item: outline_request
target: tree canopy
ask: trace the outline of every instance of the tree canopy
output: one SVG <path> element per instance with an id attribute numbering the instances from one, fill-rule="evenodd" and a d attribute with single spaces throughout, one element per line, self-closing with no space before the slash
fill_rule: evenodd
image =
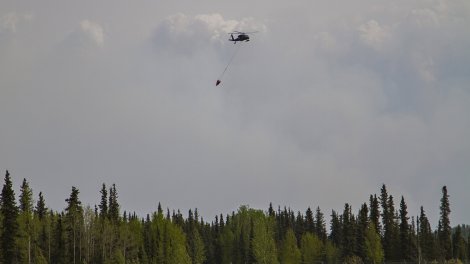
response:
<path id="1" fill-rule="evenodd" d="M 332 210 L 328 228 L 319 205 L 314 212 L 309 206 L 303 213 L 280 205 L 276 211 L 272 205 L 265 211 L 244 206 L 228 215 L 219 214 L 211 221 L 204 221 L 196 208 L 189 210 L 186 217 L 178 210 L 163 209 L 159 202 L 156 211 L 141 217 L 129 210 L 122 211 L 116 185 L 112 183 L 108 189 L 104 182 L 97 193 L 97 205 L 83 205 L 80 199 L 80 190 L 73 186 L 61 212 L 48 209 L 45 197 L 40 191 L 35 202 L 34 193 L 27 180 L 23 179 L 18 197 L 15 196 L 12 180 L 7 170 L 0 198 L 0 263 L 104 263 L 193 264 L 273 264 L 284 263 L 301 264 L 325 262 L 330 263 L 382 263 L 386 261 L 415 262 L 419 260 L 438 261 L 457 259 L 469 262 L 470 248 L 468 241 L 470 227 L 464 225 L 450 228 L 450 199 L 445 185 L 442 189 L 439 224 L 436 230 L 432 229 L 422 206 L 416 218 L 410 217 L 405 199 L 401 196 L 398 211 L 394 206 L 395 201 L 383 184 L 379 193 L 364 197 L 369 201 L 363 203 L 356 209 L 349 203 L 345 203 L 342 214 Z"/>

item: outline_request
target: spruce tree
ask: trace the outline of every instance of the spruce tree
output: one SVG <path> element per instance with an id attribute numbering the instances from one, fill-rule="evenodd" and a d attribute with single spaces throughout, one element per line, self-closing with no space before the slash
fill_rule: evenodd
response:
<path id="1" fill-rule="evenodd" d="M 152 237 L 153 231 L 151 228 L 152 224 L 150 220 L 150 216 L 151 215 L 147 214 L 145 220 L 143 220 L 143 252 L 141 253 L 145 253 L 145 257 L 149 259 L 149 256 L 153 256 L 156 254 L 155 252 L 153 240 L 153 235 Z"/>
<path id="2" fill-rule="evenodd" d="M 29 183 L 24 178 L 21 186 L 19 198 L 20 203 L 19 208 L 20 209 L 18 221 L 19 225 L 19 231 L 17 240 L 18 246 L 18 251 L 19 261 L 22 262 L 31 263 L 31 253 L 33 229 L 33 205 L 32 190 L 29 186 Z"/>
<path id="3" fill-rule="evenodd" d="M 19 199 L 20 203 L 20 207 L 19 205 L 20 212 L 28 212 L 28 213 L 32 212 L 33 204 L 32 194 L 32 190 L 29 186 L 29 184 L 26 179 L 23 179 L 22 186 L 21 184 L 20 191 Z"/>
<path id="4" fill-rule="evenodd" d="M 81 229 L 83 222 L 83 209 L 81 205 L 81 201 L 79 199 L 79 190 L 73 186 L 72 191 L 69 198 L 65 200 L 67 202 L 67 206 L 65 210 L 65 217 L 64 222 L 66 234 L 66 257 L 69 263 L 77 263 L 81 262 L 80 258 L 80 249 L 79 245 L 81 238 Z"/>
<path id="5" fill-rule="evenodd" d="M 418 245 L 420 249 L 422 259 L 430 261 L 435 259 L 435 254 L 434 250 L 435 246 L 434 236 L 428 219 L 422 205 L 420 211 L 420 215 L 418 219 L 418 238 L 419 242 Z"/>
<path id="6" fill-rule="evenodd" d="M 163 214 L 163 210 L 160 202 L 159 201 L 157 208 L 157 213 L 159 214 Z"/>
<path id="7" fill-rule="evenodd" d="M 64 225 L 63 221 L 64 217 L 63 213 L 58 215 L 57 214 L 56 219 L 53 223 L 53 237 L 52 246 L 53 250 L 51 256 L 51 263 L 70 263 L 66 258 L 66 246 L 64 230 Z"/>
<path id="8" fill-rule="evenodd" d="M 399 227 L 400 239 L 400 259 L 403 260 L 410 260 L 411 258 L 411 247 L 412 249 L 410 232 L 409 219 L 407 210 L 407 206 L 406 204 L 403 196 L 401 197 L 400 208 L 400 223 Z"/>
<path id="9" fill-rule="evenodd" d="M 100 191 L 101 196 L 101 200 L 99 206 L 98 206 L 100 210 L 99 213 L 100 218 L 103 219 L 107 217 L 108 211 L 108 210 L 107 191 L 105 183 L 102 184 L 102 188 Z"/>
<path id="10" fill-rule="evenodd" d="M 389 195 L 388 204 L 389 208 L 389 212 L 392 212 L 391 216 L 390 229 L 390 246 L 391 254 L 389 255 L 391 260 L 399 260 L 400 256 L 400 247 L 399 245 L 400 241 L 399 226 L 398 221 L 399 217 L 397 211 L 395 211 L 393 195 Z"/>
<path id="11" fill-rule="evenodd" d="M 381 189 L 380 202 L 382 209 L 382 215 L 383 232 L 382 243 L 384 250 L 385 260 L 392 260 L 392 235 L 393 215 L 394 211 L 390 211 L 389 201 L 389 197 L 386 188 L 385 184 L 383 184 Z"/>
<path id="12" fill-rule="evenodd" d="M 49 256 L 48 246 L 50 239 L 50 226 L 49 222 L 50 222 L 52 217 L 48 215 L 47 209 L 44 198 L 40 191 L 38 200 L 36 206 L 34 210 L 34 216 L 39 222 L 39 234 L 37 240 L 38 245 L 44 256 Z"/>
<path id="13" fill-rule="evenodd" d="M 330 229 L 331 231 L 329 236 L 329 240 L 331 240 L 336 247 L 340 247 L 342 242 L 342 234 L 343 236 L 342 225 L 341 220 L 337 213 L 333 210 L 332 211 L 330 225 Z"/>
<path id="14" fill-rule="evenodd" d="M 380 202 L 382 209 L 382 213 L 383 233 L 382 242 L 384 250 L 385 256 L 385 261 L 395 260 L 399 259 L 399 230 L 397 220 L 397 216 L 395 210 L 393 196 L 388 194 L 384 184 L 381 189 Z"/>
<path id="15" fill-rule="evenodd" d="M 118 198 L 118 196 L 115 184 L 113 184 L 111 188 L 109 190 L 109 201 L 108 205 L 109 207 L 108 216 L 112 223 L 118 223 L 120 215 L 119 210 L 119 205 L 117 200 Z"/>
<path id="16" fill-rule="evenodd" d="M 203 223 L 203 221 L 199 222 L 200 218 L 199 213 L 197 208 L 195 208 L 194 217 L 194 218 L 196 225 L 199 225 L 199 223 Z"/>
<path id="17" fill-rule="evenodd" d="M 320 207 L 318 206 L 316 210 L 315 219 L 315 226 L 314 224 L 315 230 L 315 234 L 324 242 L 326 241 L 327 235 L 326 227 L 323 213 L 321 211 Z"/>
<path id="18" fill-rule="evenodd" d="M 467 251 L 467 245 L 465 240 L 462 234 L 462 229 L 461 225 L 459 225 L 455 228 L 455 232 L 452 236 L 453 254 L 453 258 L 456 259 L 460 259 L 458 260 L 465 261 L 467 258 L 467 254 L 466 249 Z"/>
<path id="19" fill-rule="evenodd" d="M 315 225 L 313 213 L 310 207 L 308 207 L 306 211 L 305 219 L 306 231 L 306 232 L 315 233 Z"/>
<path id="20" fill-rule="evenodd" d="M 305 232 L 305 229 L 304 218 L 300 212 L 299 210 L 295 221 L 294 229 L 298 244 L 300 245 L 300 240 L 302 236 Z"/>
<path id="21" fill-rule="evenodd" d="M 379 203 L 376 195 L 374 193 L 373 197 L 371 194 L 370 196 L 369 203 L 370 211 L 370 215 L 369 217 L 372 224 L 374 224 L 376 232 L 377 231 L 380 235 L 381 225 L 380 227 L 379 217 L 380 219 Z"/>
<path id="22" fill-rule="evenodd" d="M 268 212 L 269 217 L 275 217 L 275 211 L 273 209 L 272 204 L 270 201 Z"/>
<path id="23" fill-rule="evenodd" d="M 0 198 L 0 210 L 2 218 L 1 246 L 0 248 L 2 253 L 2 263 L 16 263 L 16 238 L 18 230 L 18 208 L 16 205 L 15 194 L 12 186 L 12 182 L 8 170 L 6 173 L 4 183 Z"/>
<path id="24" fill-rule="evenodd" d="M 219 227 L 221 232 L 222 230 L 223 232 L 224 225 L 225 227 L 224 219 L 222 214 L 220 214 Z"/>
<path id="25" fill-rule="evenodd" d="M 366 203 L 364 203 L 361 207 L 358 214 L 357 221 L 356 243 L 357 245 L 356 251 L 356 255 L 360 257 L 364 260 L 366 259 L 366 239 L 367 229 L 369 225 L 368 212 L 368 208 Z"/>
<path id="26" fill-rule="evenodd" d="M 187 245 L 188 253 L 191 259 L 193 264 L 201 264 L 205 261 L 206 257 L 204 248 L 204 244 L 200 234 L 196 219 L 195 218 L 191 209 L 189 209 L 187 223 L 186 231 L 187 237 Z M 195 212 L 197 213 L 197 209 Z"/>
<path id="27" fill-rule="evenodd" d="M 419 261 L 418 256 L 418 245 L 417 228 L 417 224 L 416 226 L 417 221 L 415 221 L 415 217 L 413 215 L 411 218 L 410 237 L 410 242 L 411 246 L 410 251 L 410 256 L 411 260 L 415 261 Z"/>
<path id="28" fill-rule="evenodd" d="M 354 256 L 356 252 L 356 243 L 355 230 L 356 232 L 355 223 L 355 219 L 352 213 L 351 206 L 347 203 L 346 202 L 344 209 L 342 217 L 343 221 L 342 230 L 343 230 L 342 245 L 343 259 Z"/>
<path id="29" fill-rule="evenodd" d="M 447 192 L 447 187 L 443 185 L 442 191 L 442 195 L 440 209 L 440 216 L 438 234 L 439 244 L 441 251 L 441 257 L 448 261 L 452 256 L 451 231 L 450 220 L 449 216 L 451 211 L 450 209 L 449 196 Z"/>
<path id="30" fill-rule="evenodd" d="M 43 220 L 44 218 L 47 214 L 47 207 L 46 207 L 44 198 L 42 192 L 39 192 L 39 195 L 37 203 L 35 209 L 35 215 L 40 219 L 38 220 Z"/>

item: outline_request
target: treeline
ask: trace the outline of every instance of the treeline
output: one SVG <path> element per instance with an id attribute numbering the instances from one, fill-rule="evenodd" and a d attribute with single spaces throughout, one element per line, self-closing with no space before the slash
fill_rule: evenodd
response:
<path id="1" fill-rule="evenodd" d="M 163 210 L 159 203 L 156 211 L 141 218 L 134 213 L 121 212 L 116 188 L 114 184 L 109 187 L 103 184 L 100 191 L 101 200 L 94 208 L 82 205 L 79 196 L 79 190 L 73 186 L 69 197 L 65 199 L 66 207 L 62 213 L 47 209 L 43 193 L 39 193 L 37 201 L 33 201 L 33 192 L 27 181 L 23 180 L 17 201 L 10 176 L 7 170 L 0 198 L 0 263 L 99 263 L 226 264 L 265 263 L 298 264 L 323 262 L 330 263 L 381 263 L 388 261 L 422 262 L 427 261 L 468 261 L 470 250 L 468 240 L 468 226 L 451 228 L 449 196 L 446 187 L 442 188 L 439 223 L 437 229 L 433 230 L 422 206 L 418 217 L 410 217 L 403 196 L 396 209 L 394 197 L 388 194 L 385 184 L 380 190 L 380 195 L 370 195 L 368 202 L 361 205 L 356 214 L 347 202 L 342 212 L 331 211 L 331 220 L 328 227 L 323 213 L 320 208 L 307 208 L 305 212 L 295 212 L 288 208 L 273 208 L 271 204 L 267 211 L 257 210 L 242 206 L 237 211 L 227 215 L 216 216 L 214 220 L 206 221 L 198 214 L 197 209 L 189 210 L 186 219 L 180 211 Z"/>

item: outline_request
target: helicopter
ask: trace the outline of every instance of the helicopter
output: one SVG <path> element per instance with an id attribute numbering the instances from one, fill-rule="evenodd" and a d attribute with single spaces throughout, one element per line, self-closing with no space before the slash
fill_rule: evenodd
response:
<path id="1" fill-rule="evenodd" d="M 232 37 L 227 40 L 232 41 L 236 44 L 236 42 L 241 41 L 239 42 L 243 41 L 248 42 L 250 39 L 249 34 L 257 33 L 259 31 L 251 32 L 245 32 L 235 31 L 228 33 Z M 216 86 L 219 86 L 217 85 L 221 84 L 221 79 L 227 70 L 233 59 L 241 46 L 238 46 L 238 47 L 234 53 L 233 54 L 224 70 L 217 81 L 216 82 Z M 236 35 L 236 38 L 233 36 Z"/>
<path id="2" fill-rule="evenodd" d="M 249 34 L 257 33 L 257 31 L 253 32 L 245 32 L 233 31 L 235 32 L 227 33 L 231 35 L 231 38 L 228 40 L 234 42 L 235 45 L 237 41 L 244 41 L 246 42 L 250 40 Z M 234 37 L 234 34 L 237 35 L 235 39 Z"/>

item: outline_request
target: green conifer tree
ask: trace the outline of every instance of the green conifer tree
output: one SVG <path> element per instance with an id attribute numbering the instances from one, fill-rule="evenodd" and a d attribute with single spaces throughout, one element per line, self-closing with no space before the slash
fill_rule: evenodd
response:
<path id="1" fill-rule="evenodd" d="M 107 217 L 108 211 L 107 191 L 105 183 L 102 184 L 102 188 L 100 191 L 101 196 L 101 200 L 99 206 L 98 206 L 100 210 L 99 213 L 100 218 L 103 219 Z"/>
<path id="2" fill-rule="evenodd" d="M 313 213 L 310 207 L 308 207 L 306 211 L 305 220 L 306 229 L 305 230 L 306 232 L 315 233 L 315 222 L 314 218 Z"/>
<path id="3" fill-rule="evenodd" d="M 403 195 L 401 198 L 400 207 L 400 223 L 399 227 L 400 239 L 400 244 L 399 259 L 406 261 L 412 260 L 411 259 L 411 251 L 412 247 L 411 238 L 411 232 L 409 224 L 409 219 L 408 215 L 407 206 L 405 202 Z"/>
<path id="4" fill-rule="evenodd" d="M 363 203 L 359 211 L 357 219 L 357 223 L 356 242 L 357 245 L 356 250 L 356 255 L 360 257 L 361 259 L 365 260 L 366 258 L 366 244 L 365 246 L 366 239 L 366 235 L 367 229 L 369 225 L 368 210 L 367 204 Z"/>
<path id="5" fill-rule="evenodd" d="M 111 221 L 111 222 L 115 224 L 119 222 L 120 215 L 120 211 L 118 201 L 118 196 L 115 184 L 113 184 L 111 188 L 109 190 L 109 202 L 108 204 L 109 208 L 108 212 L 108 216 Z"/>
<path id="6" fill-rule="evenodd" d="M 194 217 L 191 208 L 188 213 L 187 225 L 187 229 L 186 234 L 187 232 L 188 253 L 190 257 L 193 264 L 202 264 L 206 259 L 204 244 L 203 240 L 200 234 L 196 219 Z"/>
<path id="7" fill-rule="evenodd" d="M 323 213 L 322 213 L 320 208 L 319 205 L 316 209 L 315 219 L 314 230 L 315 228 L 315 233 L 319 239 L 323 241 L 321 242 L 325 242 L 327 237 L 326 225 L 325 222 Z"/>
<path id="8" fill-rule="evenodd" d="M 332 211 L 331 218 L 330 233 L 329 238 L 336 247 L 340 247 L 342 244 L 343 236 L 342 225 L 341 220 L 337 213 L 333 210 Z"/>
<path id="9" fill-rule="evenodd" d="M 451 211 L 450 209 L 449 196 L 447 192 L 447 187 L 443 185 L 442 191 L 442 195 L 440 209 L 440 216 L 438 234 L 439 244 L 441 252 L 441 257 L 448 261 L 452 256 L 451 231 L 450 220 L 449 216 Z"/>
<path id="10" fill-rule="evenodd" d="M 298 245 L 300 245 L 300 241 L 302 236 L 305 232 L 305 227 L 304 218 L 300 212 L 298 210 L 295 222 L 294 227 L 295 234 L 297 239 Z"/>
<path id="11" fill-rule="evenodd" d="M 38 230 L 39 234 L 36 234 L 37 238 L 37 243 L 40 250 L 43 256 L 48 256 L 50 240 L 50 224 L 51 218 L 48 214 L 48 212 L 42 192 L 40 192 L 37 203 L 34 210 L 34 217 L 38 222 Z"/>
<path id="12" fill-rule="evenodd" d="M 7 170 L 6 172 L 4 183 L 1 194 L 0 201 L 0 212 L 2 217 L 1 234 L 0 248 L 2 253 L 2 263 L 14 263 L 17 261 L 16 256 L 16 238 L 18 230 L 18 208 L 16 205 L 16 201 L 11 179 Z"/>
<path id="13" fill-rule="evenodd" d="M 19 206 L 20 212 L 25 212 L 32 213 L 33 205 L 32 193 L 32 189 L 29 186 L 29 184 L 26 179 L 23 179 L 22 186 L 21 184 L 19 198 L 20 204 Z"/>
<path id="14" fill-rule="evenodd" d="M 19 202 L 20 200 L 19 209 L 19 218 L 18 216 L 19 229 L 17 241 L 18 245 L 18 254 L 20 262 L 28 263 L 32 263 L 32 246 L 34 249 L 34 245 L 32 245 L 32 239 L 34 226 L 33 219 L 33 205 L 32 190 L 29 186 L 29 184 L 24 178 L 20 189 Z"/>
<path id="15" fill-rule="evenodd" d="M 453 253 L 453 257 L 454 259 L 458 259 L 464 262 L 467 258 L 467 243 L 464 238 L 462 234 L 462 229 L 461 225 L 459 225 L 455 228 L 455 232 L 452 236 Z"/>
<path id="16" fill-rule="evenodd" d="M 79 190 L 73 186 L 71 193 L 69 198 L 65 200 L 67 202 L 67 206 L 65 210 L 65 215 L 64 222 L 66 234 L 65 246 L 66 250 L 66 258 L 69 263 L 81 263 L 81 250 L 80 245 L 81 235 L 83 220 L 83 209 L 81 205 L 81 201 L 79 199 Z"/>
<path id="17" fill-rule="evenodd" d="M 399 222 L 399 217 L 398 213 L 395 209 L 394 203 L 394 199 L 392 195 L 389 195 L 388 204 L 389 208 L 388 211 L 390 212 L 394 212 L 391 214 L 390 231 L 390 248 L 391 252 L 389 256 L 391 260 L 399 260 L 400 258 L 400 244 L 399 246 L 400 240 L 399 225 L 398 220 Z"/>
<path id="18" fill-rule="evenodd" d="M 418 219 L 418 240 L 419 240 L 418 244 L 419 248 L 420 258 L 425 260 L 430 261 L 435 259 L 435 254 L 434 250 L 435 246 L 435 241 L 433 233 L 428 219 L 422 205 L 420 211 L 420 215 Z"/>
<path id="19" fill-rule="evenodd" d="M 59 264 L 71 263 L 67 259 L 66 246 L 66 242 L 63 222 L 64 216 L 63 214 L 59 214 L 55 217 L 56 219 L 52 222 L 53 228 L 53 234 L 52 249 L 53 249 L 51 253 L 51 263 L 61 263 Z"/>
<path id="20" fill-rule="evenodd" d="M 42 192 L 39 192 L 38 200 L 34 212 L 37 217 L 42 221 L 47 214 L 47 210 L 48 210 L 46 206 L 44 197 L 43 196 Z"/>
<path id="21" fill-rule="evenodd" d="M 383 184 L 381 189 L 380 202 L 382 209 L 382 215 L 383 232 L 382 243 L 384 250 L 385 260 L 391 260 L 393 255 L 392 250 L 392 242 L 393 216 L 394 212 L 390 210 L 389 202 L 389 198 L 385 184 Z"/>
<path id="22" fill-rule="evenodd" d="M 380 227 L 379 217 L 380 219 L 379 203 L 376 195 L 374 193 L 373 197 L 371 194 L 370 197 L 369 202 L 370 212 L 370 216 L 369 216 L 371 223 L 373 223 L 375 225 L 375 229 L 380 235 L 381 225 Z"/>
<path id="23" fill-rule="evenodd" d="M 275 217 L 275 212 L 272 206 L 272 203 L 270 202 L 268 210 L 268 215 L 271 217 Z"/>
<path id="24" fill-rule="evenodd" d="M 342 228 L 343 232 L 342 237 L 342 255 L 343 259 L 354 256 L 356 252 L 356 235 L 355 218 L 351 211 L 350 205 L 346 202 L 342 216 L 343 222 Z"/>

